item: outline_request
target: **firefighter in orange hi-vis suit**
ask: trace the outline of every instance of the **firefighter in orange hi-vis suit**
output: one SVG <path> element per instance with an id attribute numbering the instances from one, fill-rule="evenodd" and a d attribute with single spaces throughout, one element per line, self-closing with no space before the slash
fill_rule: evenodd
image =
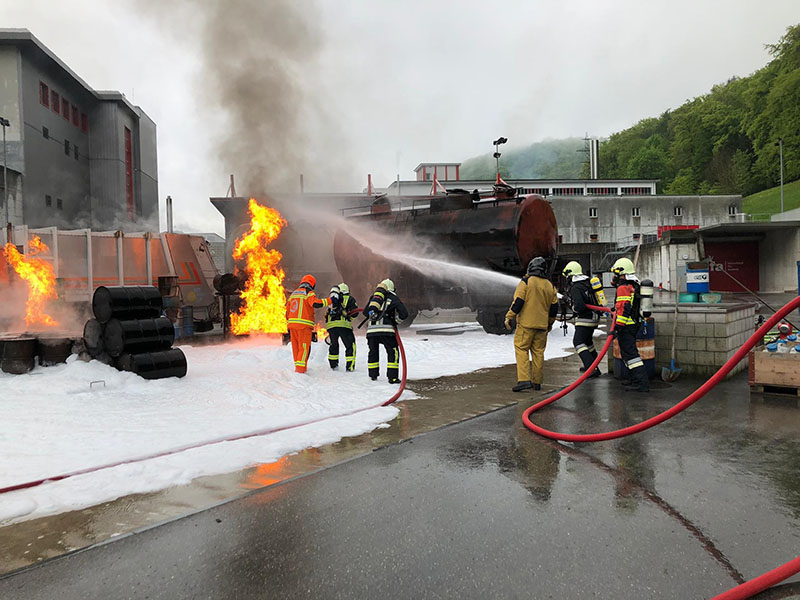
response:
<path id="1" fill-rule="evenodd" d="M 308 273 L 302 278 L 300 286 L 292 292 L 288 299 L 286 314 L 294 359 L 295 371 L 299 373 L 306 373 L 307 363 L 310 353 L 313 328 L 315 324 L 315 308 L 327 308 L 330 303 L 329 298 L 318 298 L 313 290 L 316 284 L 316 278 Z"/>

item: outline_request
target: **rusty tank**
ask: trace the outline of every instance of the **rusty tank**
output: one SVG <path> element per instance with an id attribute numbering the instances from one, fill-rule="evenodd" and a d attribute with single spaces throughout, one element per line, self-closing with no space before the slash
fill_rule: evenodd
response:
<path id="1" fill-rule="evenodd" d="M 345 218 L 345 223 L 353 223 L 353 227 L 344 226 L 337 231 L 334 240 L 334 257 L 339 271 L 359 301 L 364 302 L 379 281 L 387 277 L 393 279 L 398 294 L 409 310 L 408 325 L 421 310 L 468 307 L 477 312 L 477 320 L 488 333 L 506 334 L 503 322 L 514 291 L 507 286 L 471 281 L 446 281 L 426 275 L 425 270 L 411 267 L 381 247 L 380 236 L 396 241 L 397 247 L 413 249 L 414 256 L 444 258 L 450 262 L 498 272 L 517 277 L 523 276 L 529 260 L 537 256 L 545 257 L 554 266 L 558 244 L 557 222 L 550 203 L 538 195 L 520 195 L 512 187 L 496 186 L 493 192 L 484 194 L 462 191 L 416 200 L 409 206 L 394 206 L 385 198 L 380 198 L 362 212 Z M 360 233 L 365 227 L 380 234 L 375 241 L 366 240 Z"/>

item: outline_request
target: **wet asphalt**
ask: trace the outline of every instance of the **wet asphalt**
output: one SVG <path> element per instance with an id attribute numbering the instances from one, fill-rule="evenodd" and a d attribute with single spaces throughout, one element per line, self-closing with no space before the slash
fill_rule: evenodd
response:
<path id="1" fill-rule="evenodd" d="M 797 399 L 750 397 L 744 376 L 724 383 L 680 416 L 634 437 L 588 445 L 560 444 L 539 438 L 522 427 L 519 416 L 530 400 L 411 438 L 314 473 L 290 479 L 219 506 L 0 578 L 0 599 L 145 598 L 708 598 L 795 557 L 800 549 L 800 414 Z M 540 424 L 563 431 L 589 432 L 632 424 L 672 405 L 702 382 L 684 379 L 671 386 L 658 382 L 651 395 L 626 394 L 607 376 L 587 384 L 534 419 Z M 799 597 L 796 583 L 764 597 Z"/>

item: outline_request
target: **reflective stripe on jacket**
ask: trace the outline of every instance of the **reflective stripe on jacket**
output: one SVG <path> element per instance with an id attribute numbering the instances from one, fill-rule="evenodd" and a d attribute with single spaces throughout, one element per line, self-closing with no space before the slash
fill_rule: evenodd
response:
<path id="1" fill-rule="evenodd" d="M 340 327 L 352 329 L 352 317 L 347 315 L 358 307 L 354 298 L 347 294 L 343 294 L 341 302 L 341 312 L 337 319 L 332 319 L 331 314 L 331 308 L 327 311 L 325 316 L 326 324 L 326 329 Z"/>
<path id="2" fill-rule="evenodd" d="M 303 285 L 292 292 L 287 302 L 286 317 L 289 325 L 313 327 L 315 323 L 314 308 L 321 308 L 329 306 L 330 302 L 328 298 L 318 298 L 313 290 L 311 290 Z"/>
<path id="3" fill-rule="evenodd" d="M 638 286 L 633 282 L 624 282 L 617 286 L 615 303 L 616 317 L 616 324 L 622 326 L 633 325 L 639 322 L 639 316 L 635 314 L 634 305 L 635 300 L 638 293 Z"/>

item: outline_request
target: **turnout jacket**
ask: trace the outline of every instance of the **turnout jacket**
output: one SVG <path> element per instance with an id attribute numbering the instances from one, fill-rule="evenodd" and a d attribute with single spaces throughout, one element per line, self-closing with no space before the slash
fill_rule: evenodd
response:
<path id="1" fill-rule="evenodd" d="M 352 329 L 352 316 L 349 314 L 357 308 L 357 304 L 354 298 L 348 294 L 343 294 L 341 300 L 341 311 L 337 316 L 332 315 L 333 306 L 330 306 L 325 315 L 326 330 L 337 327 Z"/>
<path id="2" fill-rule="evenodd" d="M 506 314 L 506 320 L 510 320 L 516 315 L 517 319 L 517 325 L 531 329 L 549 330 L 552 326 L 558 313 L 558 299 L 556 289 L 548 279 L 525 274 L 517 286 L 511 306 Z"/>
<path id="3" fill-rule="evenodd" d="M 322 308 L 330 306 L 330 302 L 328 298 L 318 298 L 313 290 L 305 284 L 301 284 L 301 286 L 294 290 L 289 297 L 287 304 L 286 316 L 289 326 L 313 328 L 315 321 L 314 308 Z"/>
<path id="4" fill-rule="evenodd" d="M 408 316 L 408 311 L 397 295 L 382 288 L 378 288 L 373 294 L 367 306 L 367 310 L 370 317 L 374 314 L 380 314 L 380 317 L 374 323 L 371 317 L 367 330 L 367 335 L 374 334 L 390 334 L 394 335 L 396 325 L 405 320 Z M 381 314 L 381 307 L 384 308 Z"/>
<path id="5" fill-rule="evenodd" d="M 617 326 L 625 326 L 638 324 L 640 320 L 639 309 L 639 285 L 638 281 L 625 279 L 618 286 L 616 290 L 615 306 L 616 314 L 615 321 Z"/>
<path id="6" fill-rule="evenodd" d="M 599 321 L 599 317 L 597 313 L 587 308 L 587 304 L 596 305 L 596 300 L 589 277 L 585 276 L 574 276 L 570 290 L 570 297 L 572 301 L 573 310 L 576 316 L 576 326 L 585 326 L 596 327 Z"/>

